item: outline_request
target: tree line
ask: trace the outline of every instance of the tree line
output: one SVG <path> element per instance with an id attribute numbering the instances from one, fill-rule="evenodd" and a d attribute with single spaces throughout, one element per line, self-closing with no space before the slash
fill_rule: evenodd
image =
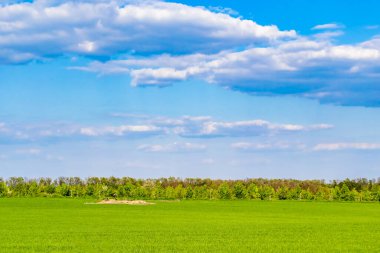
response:
<path id="1" fill-rule="evenodd" d="M 53 197 L 92 198 L 103 199 L 107 198 L 126 199 L 192 199 L 196 200 L 221 199 L 250 199 L 273 200 L 313 200 L 336 201 L 380 201 L 380 180 L 357 179 L 353 180 L 348 179 L 341 181 L 335 180 L 327 183 L 323 180 L 266 179 L 220 180 L 193 178 L 179 179 L 181 178 L 137 179 L 126 177 L 121 178 L 111 177 L 91 177 L 84 179 L 77 177 L 60 177 L 56 179 L 46 178 L 29 179 L 21 177 L 12 177 L 5 180 L 0 177 L 0 197 Z"/>

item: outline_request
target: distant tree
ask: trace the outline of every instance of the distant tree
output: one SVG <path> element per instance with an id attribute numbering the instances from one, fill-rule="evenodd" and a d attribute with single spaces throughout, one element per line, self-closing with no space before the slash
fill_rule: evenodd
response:
<path id="1" fill-rule="evenodd" d="M 275 192 L 273 188 L 273 187 L 266 185 L 262 185 L 264 186 L 260 186 L 259 189 L 260 199 L 263 200 L 271 200 L 275 194 Z"/>
<path id="2" fill-rule="evenodd" d="M 8 195 L 8 188 L 6 184 L 1 179 L 0 184 L 0 197 L 4 197 Z"/>
<path id="3" fill-rule="evenodd" d="M 196 199 L 208 199 L 209 197 L 208 191 L 207 190 L 207 186 L 205 185 L 201 185 L 203 186 L 195 186 L 193 190 L 193 198 Z"/>
<path id="4" fill-rule="evenodd" d="M 301 194 L 302 190 L 300 186 L 298 184 L 295 188 L 291 189 L 286 189 L 287 191 L 286 195 L 287 199 L 298 200 L 301 198 Z"/>
<path id="5" fill-rule="evenodd" d="M 238 199 L 245 199 L 247 196 L 247 192 L 246 188 L 241 182 L 237 182 L 234 186 L 233 189 L 233 193 L 235 198 Z"/>
<path id="6" fill-rule="evenodd" d="M 339 199 L 345 201 L 353 201 L 354 199 L 354 197 L 348 186 L 347 187 L 346 183 L 343 183 L 342 187 L 341 187 Z"/>
<path id="7" fill-rule="evenodd" d="M 168 186 L 165 191 L 165 199 L 175 199 L 175 191 L 173 187 L 172 186 Z"/>
<path id="8" fill-rule="evenodd" d="M 185 199 L 186 197 L 186 189 L 181 185 L 183 184 L 179 184 L 175 187 L 174 192 L 174 194 L 176 199 Z"/>
<path id="9" fill-rule="evenodd" d="M 275 198 L 282 200 L 289 199 L 321 200 L 360 201 L 380 201 L 380 179 L 376 180 L 358 179 L 354 180 L 334 181 L 329 183 L 319 180 L 297 180 L 265 179 L 261 178 L 241 180 L 217 180 L 194 178 L 178 179 L 180 178 L 136 179 L 128 177 L 118 178 L 114 177 L 106 178 L 91 177 L 84 180 L 78 177 L 63 177 L 53 180 L 49 178 L 27 179 L 20 177 L 12 177 L 7 180 L 0 179 L 0 197 L 34 196 L 88 197 L 102 198 L 161 199 L 260 199 L 267 200 Z"/>
<path id="10" fill-rule="evenodd" d="M 232 195 L 228 184 L 225 182 L 221 184 L 218 188 L 219 198 L 222 199 L 231 199 L 231 195 Z"/>
<path id="11" fill-rule="evenodd" d="M 62 184 L 57 186 L 55 190 L 56 194 L 60 195 L 61 196 L 66 197 L 71 196 L 71 192 L 69 186 L 67 184 L 63 183 Z"/>
<path id="12" fill-rule="evenodd" d="M 255 185 L 257 184 L 251 183 L 250 183 L 247 188 L 247 197 L 250 199 L 260 199 L 259 188 Z"/>
<path id="13" fill-rule="evenodd" d="M 281 186 L 283 187 L 278 188 L 276 194 L 278 199 L 280 200 L 284 200 L 288 199 L 288 195 L 289 189 L 287 187 Z"/>
<path id="14" fill-rule="evenodd" d="M 28 188 L 28 190 L 27 195 L 30 196 L 34 197 L 38 195 L 39 188 L 37 182 L 34 180 L 32 181 L 27 184 L 26 183 L 26 188 Z"/>
<path id="15" fill-rule="evenodd" d="M 301 199 L 306 200 L 313 200 L 314 198 L 314 196 L 312 192 L 308 189 L 306 190 L 302 190 L 300 194 L 301 198 Z"/>
<path id="16" fill-rule="evenodd" d="M 186 193 L 185 194 L 185 198 L 188 199 L 192 199 L 193 197 L 193 190 L 191 186 L 187 186 L 185 189 Z"/>

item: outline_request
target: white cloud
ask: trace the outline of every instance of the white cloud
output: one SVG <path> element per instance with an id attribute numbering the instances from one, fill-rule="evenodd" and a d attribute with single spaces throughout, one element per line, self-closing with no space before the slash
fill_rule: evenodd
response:
<path id="1" fill-rule="evenodd" d="M 323 24 L 317 25 L 312 28 L 312 30 L 331 30 L 344 28 L 344 26 L 340 24 L 334 23 L 326 23 L 328 24 Z"/>
<path id="2" fill-rule="evenodd" d="M 317 144 L 314 148 L 315 151 L 329 151 L 348 150 L 380 150 L 380 143 L 320 143 L 322 144 Z"/>
<path id="3" fill-rule="evenodd" d="M 218 121 L 206 121 L 199 125 L 197 129 L 192 128 L 186 129 L 185 127 L 181 133 L 182 136 L 193 137 L 220 137 L 227 136 L 234 137 L 245 136 L 249 136 L 268 135 L 277 134 L 281 132 L 294 132 L 305 131 L 309 128 L 301 125 L 283 124 L 276 124 L 272 123 L 262 120 L 253 120 L 249 121 L 222 122 Z"/>
<path id="4" fill-rule="evenodd" d="M 140 150 L 146 152 L 197 152 L 202 151 L 206 149 L 206 145 L 186 142 L 187 143 L 181 143 L 161 144 L 145 144 L 138 146 L 138 150 Z"/>
<path id="5" fill-rule="evenodd" d="M 295 124 L 278 124 L 258 119 L 254 120 L 236 121 L 217 121 L 210 117 L 193 117 L 185 116 L 177 119 L 167 118 L 152 118 L 150 123 L 157 126 L 165 128 L 168 133 L 173 133 L 183 137 L 198 138 L 236 137 L 246 136 L 272 135 L 290 133 L 304 132 L 307 131 L 322 130 L 332 128 L 333 126 L 326 124 L 322 124 L 307 126 Z"/>
<path id="6" fill-rule="evenodd" d="M 292 31 L 281 31 L 274 25 L 262 26 L 252 21 L 230 16 L 229 13 L 216 12 L 202 7 L 194 7 L 182 4 L 157 1 L 36 1 L 32 3 L 17 3 L 0 6 L 0 63 L 16 63 L 31 60 L 38 60 L 55 56 L 68 54 L 94 56 L 110 56 L 122 53 L 148 53 L 167 52 L 180 53 L 207 52 L 258 43 L 271 42 L 282 38 L 295 37 L 296 33 Z"/>
<path id="7" fill-rule="evenodd" d="M 232 148 L 239 151 L 249 152 L 254 151 L 305 151 L 310 152 L 317 151 L 329 151 L 352 150 L 361 150 L 365 151 L 376 150 L 380 150 L 380 143 L 350 142 L 324 143 L 315 144 L 315 145 L 303 143 L 295 142 L 272 141 L 264 142 L 247 142 L 244 141 L 240 142 L 236 142 L 231 144 Z"/>
<path id="8" fill-rule="evenodd" d="M 114 138 L 127 137 L 145 137 L 164 134 L 165 129 L 149 124 L 134 124 L 110 126 L 82 126 L 74 124 L 63 124 L 49 123 L 51 124 L 31 125 L 20 125 L 14 124 L 10 126 L 3 132 L 0 131 L 0 139 L 4 139 L 4 143 L 9 142 L 31 142 L 41 140 L 52 140 L 78 138 L 82 139 L 85 138 L 90 139 L 106 137 Z"/>
<path id="9" fill-rule="evenodd" d="M 158 127 L 150 125 L 120 125 L 122 126 L 118 126 L 96 127 L 84 127 L 79 129 L 79 134 L 85 136 L 93 137 L 102 136 L 123 136 L 137 134 L 160 134 L 163 130 Z"/>
<path id="10" fill-rule="evenodd" d="M 0 5 L 0 63 L 19 63 L 67 55 L 71 57 L 82 56 L 99 59 L 86 66 L 75 66 L 71 68 L 106 74 L 123 73 L 131 76 L 133 86 L 166 86 L 189 79 L 196 79 L 255 95 L 277 96 L 290 95 L 316 99 L 322 102 L 343 105 L 380 106 L 380 39 L 376 37 L 361 43 L 349 44 L 335 44 L 334 37 L 342 35 L 343 25 L 335 23 L 317 25 L 312 29 L 317 33 L 307 36 L 302 36 L 293 31 L 281 31 L 275 25 L 263 26 L 251 20 L 231 16 L 233 12 L 220 8 L 193 7 L 183 4 L 158 1 L 44 1 L 40 0 L 32 3 L 17 3 Z"/>
<path id="11" fill-rule="evenodd" d="M 323 130 L 332 128 L 334 126 L 323 124 L 311 125 L 307 126 L 296 124 L 280 124 L 262 120 L 230 121 L 219 121 L 207 116 L 186 116 L 175 118 L 147 116 L 139 116 L 134 119 L 134 124 L 126 124 L 99 126 L 83 126 L 75 124 L 48 124 L 34 125 L 12 124 L 6 132 L 0 132 L 0 138 L 3 143 L 30 142 L 56 140 L 68 140 L 73 139 L 90 140 L 98 138 L 110 138 L 114 139 L 125 138 L 142 138 L 161 135 L 172 136 L 177 136 L 187 138 L 207 138 L 230 137 L 242 137 L 268 135 L 275 135 Z M 188 143 L 172 145 L 173 150 L 175 147 L 186 149 L 197 148 Z M 120 117 L 126 117 L 126 120 L 130 118 L 129 114 L 125 115 L 120 113 L 113 116 Z M 161 145 L 154 148 L 161 149 Z"/>
<path id="12" fill-rule="evenodd" d="M 330 40 L 336 37 L 338 37 L 344 35 L 344 32 L 339 30 L 336 30 L 332 31 L 329 30 L 318 33 L 312 36 L 318 40 Z"/>
<path id="13" fill-rule="evenodd" d="M 231 144 L 231 147 L 237 150 L 242 151 L 274 151 L 279 150 L 277 151 L 284 150 L 306 150 L 306 146 L 305 144 L 297 143 L 277 142 L 267 142 L 263 143 L 257 142 L 237 142 Z"/>
<path id="14" fill-rule="evenodd" d="M 79 67 L 79 69 L 103 73 L 126 73 L 131 75 L 133 86 L 165 86 L 188 79 L 198 79 L 211 83 L 215 83 L 232 89 L 257 95 L 282 95 L 286 94 L 316 99 L 322 102 L 346 105 L 380 106 L 380 38 L 375 38 L 356 45 L 334 45 L 328 41 L 322 40 L 313 40 L 306 38 L 298 39 L 280 43 L 273 47 L 250 48 L 239 51 L 225 51 L 215 54 L 195 54 L 179 56 L 162 55 L 148 58 L 131 58 L 123 60 L 116 60 L 103 63 L 95 61 L 86 67 Z"/>

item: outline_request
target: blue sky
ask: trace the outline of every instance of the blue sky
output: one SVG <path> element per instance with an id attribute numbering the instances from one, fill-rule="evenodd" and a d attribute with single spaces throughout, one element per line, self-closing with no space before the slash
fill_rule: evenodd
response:
<path id="1" fill-rule="evenodd" d="M 335 179 L 364 177 L 377 178 L 380 170 L 380 22 L 375 11 L 380 7 L 378 1 L 319 1 L 315 4 L 304 1 L 190 1 L 174 2 L 152 1 L 3 1 L 0 8 L 0 176 L 52 177 L 65 176 L 109 176 L 158 177 L 165 176 L 227 178 L 266 177 L 270 178 Z"/>

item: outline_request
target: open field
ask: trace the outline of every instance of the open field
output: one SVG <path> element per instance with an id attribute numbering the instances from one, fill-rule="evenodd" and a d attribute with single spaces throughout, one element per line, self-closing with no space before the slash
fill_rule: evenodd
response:
<path id="1" fill-rule="evenodd" d="M 156 205 L 85 205 L 86 199 L 10 198 L 12 199 L 0 199 L 0 252 L 7 252 L 295 252 L 376 252 L 380 250 L 380 203 L 273 201 L 187 201 L 173 202 L 155 201 Z"/>

